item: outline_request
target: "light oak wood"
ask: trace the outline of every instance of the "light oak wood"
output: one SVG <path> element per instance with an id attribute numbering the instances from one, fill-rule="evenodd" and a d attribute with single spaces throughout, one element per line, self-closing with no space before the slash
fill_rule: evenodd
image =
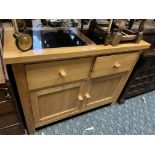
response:
<path id="1" fill-rule="evenodd" d="M 92 79 L 90 79 L 89 84 L 87 88 L 87 90 L 85 94 L 86 101 L 84 107 L 85 109 L 88 106 L 92 107 L 96 107 L 110 103 L 113 101 L 116 92 L 116 88 L 119 87 L 122 81 L 124 76 L 126 76 L 126 72 L 122 72 L 124 73 L 119 73 L 112 75 L 107 76 L 99 77 Z"/>
<path id="2" fill-rule="evenodd" d="M 71 113 L 78 111 L 81 106 L 82 99 L 80 98 L 83 98 L 83 91 L 85 84 L 85 82 L 79 82 L 75 83 L 62 86 L 39 90 L 40 91 L 35 91 L 30 93 L 34 119 L 35 119 L 35 127 L 39 127 L 41 125 L 46 124 L 47 120 L 49 123 L 49 121 L 53 122 L 54 121 L 52 120 L 60 117 L 65 116 Z"/>
<path id="3" fill-rule="evenodd" d="M 93 70 L 92 75 L 93 78 L 103 76 L 114 74 L 127 71 L 131 70 L 131 69 L 133 66 L 136 60 L 139 55 L 139 52 L 135 52 L 135 53 L 126 54 L 122 54 L 106 56 L 99 57 L 97 58 L 95 63 L 94 66 Z"/>
<path id="4" fill-rule="evenodd" d="M 77 80 L 87 79 L 91 62 L 91 59 L 89 58 L 83 58 L 79 59 L 76 59 L 60 61 L 32 64 L 25 65 L 27 78 L 28 85 L 30 90 L 36 89 L 39 88 L 48 87 L 54 85 L 61 84 L 73 81 L 79 81 Z"/>
<path id="5" fill-rule="evenodd" d="M 28 131 L 29 134 L 31 134 L 35 132 L 35 128 L 34 119 L 32 113 L 32 108 L 31 104 L 29 91 L 28 88 L 26 76 L 25 72 L 25 68 L 23 64 L 15 64 L 13 65 L 12 65 L 15 78 L 15 79 L 17 86 L 21 102 L 22 108 L 23 108 L 24 116 L 25 118 Z"/>
<path id="6" fill-rule="evenodd" d="M 142 51 L 143 50 L 139 51 L 138 56 L 137 55 L 136 59 L 133 64 L 131 69 L 129 70 L 131 71 L 128 71 L 126 76 L 123 77 L 121 82 L 119 86 L 119 87 L 116 88 L 115 93 L 113 97 L 113 100 L 112 105 L 116 104 L 117 100 L 123 89 L 126 83 L 129 78 L 129 77 L 131 74 L 140 56 L 142 52 Z"/>
<path id="7" fill-rule="evenodd" d="M 47 61 L 52 60 L 65 59 L 81 57 L 94 56 L 100 55 L 115 54 L 123 52 L 123 53 L 127 52 L 129 53 L 133 51 L 136 51 L 149 48 L 150 44 L 149 44 L 144 41 L 139 42 L 141 43 L 131 43 L 121 44 L 117 46 L 113 46 L 109 45 L 108 46 L 100 45 L 90 45 L 74 47 L 53 48 L 52 49 L 50 48 L 37 50 L 33 49 L 26 52 L 22 52 L 19 50 L 18 49 L 15 44 L 15 39 L 13 36 L 13 28 L 6 28 L 8 27 L 4 28 L 4 61 L 6 64 L 25 63 L 29 63 L 41 61 Z"/>
<path id="8" fill-rule="evenodd" d="M 50 49 L 32 50 L 28 51 L 24 53 L 18 50 L 13 50 L 9 51 L 5 50 L 4 55 L 4 61 L 6 64 L 23 63 L 29 63 L 33 62 L 42 61 L 56 60 L 65 59 L 82 57 L 91 56 L 104 55 L 111 54 L 115 54 L 123 52 L 123 53 L 130 52 L 143 49 L 147 49 L 150 45 L 143 41 L 142 40 L 140 44 L 138 44 L 132 43 L 124 45 L 125 44 L 117 45 L 120 47 L 114 46 L 107 45 L 109 46 L 95 45 L 84 46 L 74 47 L 70 47 L 56 48 Z"/>
<path id="9" fill-rule="evenodd" d="M 62 119 L 109 103 L 115 104 L 140 55 L 141 50 L 148 48 L 151 45 L 143 41 L 139 43 L 130 43 L 113 46 L 94 45 L 91 41 L 77 30 L 73 30 L 79 37 L 90 45 L 75 47 L 56 48 L 48 49 L 32 50 L 25 52 L 19 51 L 15 45 L 15 41 L 13 37 L 13 29 L 5 28 L 4 33 L 5 37 L 4 44 L 4 60 L 6 64 L 12 64 L 15 77 L 27 125 L 29 133 L 33 133 L 35 129 L 46 124 L 57 121 Z"/>
<path id="10" fill-rule="evenodd" d="M 71 84 L 67 84 L 62 86 L 52 87 L 48 85 L 48 88 L 43 88 L 39 90 L 34 90 L 29 92 L 31 97 L 31 105 L 33 110 L 33 114 L 34 115 L 30 114 L 33 119 L 34 116 L 35 120 L 35 128 L 42 126 L 46 124 L 51 123 L 64 118 L 77 114 L 84 111 L 110 103 L 115 103 L 120 91 L 124 85 L 126 80 L 127 80 L 127 77 L 130 73 L 127 72 L 119 73 L 113 75 L 105 76 L 95 78 L 90 77 L 93 75 L 91 73 L 93 69 L 93 66 L 95 62 L 95 58 L 91 58 L 91 62 L 89 65 L 89 72 L 87 76 L 86 81 L 82 82 L 75 82 Z M 55 106 L 56 101 L 60 104 L 56 105 Z M 135 61 L 135 64 L 138 59 L 138 57 Z M 117 66 L 121 67 L 117 63 L 116 67 Z M 112 60 L 109 60 L 109 64 L 110 62 Z M 29 64 L 32 65 L 36 65 L 34 64 Z M 22 95 L 20 91 L 19 93 Z M 65 96 L 65 100 L 63 99 Z M 33 83 L 35 80 L 34 78 Z M 132 70 L 132 68 L 129 69 Z M 41 64 L 43 63 L 38 63 Z M 35 71 L 35 66 L 34 69 Z M 66 76 L 67 78 L 67 73 Z"/>

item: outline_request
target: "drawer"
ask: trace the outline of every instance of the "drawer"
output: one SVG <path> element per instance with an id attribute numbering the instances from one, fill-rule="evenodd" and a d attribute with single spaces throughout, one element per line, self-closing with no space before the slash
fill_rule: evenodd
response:
<path id="1" fill-rule="evenodd" d="M 22 126 L 18 124 L 13 126 L 12 126 L 2 129 L 0 129 L 0 135 L 20 135 L 25 134 L 24 128 L 22 127 L 20 127 Z"/>
<path id="2" fill-rule="evenodd" d="M 15 111 L 14 110 L 13 102 L 10 100 L 11 101 L 6 101 L 0 102 L 0 115 L 5 114 L 11 112 Z"/>
<path id="3" fill-rule="evenodd" d="M 19 123 L 17 115 L 14 111 L 13 113 L 9 113 L 4 115 L 0 115 L 0 129 L 5 128 L 3 127 L 9 126 L 14 124 Z"/>
<path id="4" fill-rule="evenodd" d="M 95 62 L 92 74 L 92 77 L 97 77 L 109 75 L 118 73 L 127 71 L 131 70 L 131 69 L 135 63 L 139 54 L 138 51 L 137 53 L 133 53 L 123 54 L 114 55 L 98 57 Z"/>
<path id="5" fill-rule="evenodd" d="M 90 69 L 91 59 L 89 58 L 84 58 L 80 59 L 76 59 L 59 61 L 42 63 L 32 64 L 25 65 L 26 74 L 27 78 L 28 86 L 30 90 L 46 87 L 50 86 L 64 83 L 74 81 L 85 79 L 88 77 L 89 69 Z"/>

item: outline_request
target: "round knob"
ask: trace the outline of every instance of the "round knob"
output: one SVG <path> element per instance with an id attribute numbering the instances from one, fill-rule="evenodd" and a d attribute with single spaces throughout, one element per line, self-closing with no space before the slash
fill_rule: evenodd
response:
<path id="1" fill-rule="evenodd" d="M 88 99 L 91 97 L 90 94 L 86 93 L 85 97 Z"/>
<path id="2" fill-rule="evenodd" d="M 60 76 L 65 77 L 66 77 L 67 74 L 66 73 L 64 70 L 60 70 L 59 72 Z"/>
<path id="3" fill-rule="evenodd" d="M 116 68 L 120 68 L 121 66 L 121 64 L 119 63 L 115 63 L 114 66 Z"/>
<path id="4" fill-rule="evenodd" d="M 79 101 L 82 101 L 83 99 L 84 98 L 80 95 L 81 96 L 78 96 Z"/>

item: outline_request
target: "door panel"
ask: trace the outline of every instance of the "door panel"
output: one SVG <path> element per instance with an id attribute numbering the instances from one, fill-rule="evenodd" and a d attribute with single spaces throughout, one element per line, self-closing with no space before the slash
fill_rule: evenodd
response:
<path id="1" fill-rule="evenodd" d="M 77 108 L 77 95 L 79 90 L 77 86 L 77 88 L 73 88 L 66 90 L 62 90 L 58 92 L 52 93 L 51 93 L 44 95 L 38 96 L 38 103 L 40 111 L 40 117 L 43 118 L 49 115 L 53 115 L 57 113 L 58 114 L 65 111 L 70 110 L 68 109 L 73 110 Z M 63 101 L 63 105 L 62 103 Z"/>
<path id="2" fill-rule="evenodd" d="M 121 84 L 124 80 L 124 76 L 125 77 L 127 72 L 123 73 L 121 73 L 113 75 L 91 79 L 88 85 L 88 88 L 85 94 L 86 101 L 85 104 L 85 108 L 90 107 L 96 107 L 98 106 L 107 104 L 113 102 L 113 101 L 116 97 L 116 95 L 115 95 L 119 89 L 118 89 Z"/>
<path id="3" fill-rule="evenodd" d="M 31 100 L 32 104 L 33 113 L 36 127 L 38 127 L 42 125 L 43 124 L 48 124 L 45 122 L 51 122 L 56 119 L 60 117 L 62 117 L 78 111 L 81 106 L 81 104 L 83 100 L 83 92 L 85 84 L 85 82 L 76 82 L 78 83 L 70 84 L 66 85 L 52 88 L 36 91 L 30 93 Z"/>

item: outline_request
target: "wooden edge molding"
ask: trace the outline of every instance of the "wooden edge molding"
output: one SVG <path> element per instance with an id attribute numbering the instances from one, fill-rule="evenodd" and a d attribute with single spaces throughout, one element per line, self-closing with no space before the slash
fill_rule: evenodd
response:
<path id="1" fill-rule="evenodd" d="M 27 83 L 26 78 L 25 69 L 24 64 L 16 64 L 12 65 L 13 70 L 17 86 L 19 95 L 20 97 L 21 102 L 25 118 L 27 126 L 28 132 L 29 134 L 33 134 L 35 132 L 35 128 L 33 115 L 32 110 L 30 98 L 30 96 Z"/>

